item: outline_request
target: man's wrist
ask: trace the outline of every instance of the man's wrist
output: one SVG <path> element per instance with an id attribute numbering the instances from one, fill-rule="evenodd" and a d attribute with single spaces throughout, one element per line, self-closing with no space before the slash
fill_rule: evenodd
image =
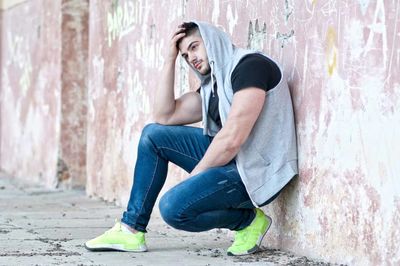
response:
<path id="1" fill-rule="evenodd" d="M 172 57 L 168 56 L 165 61 L 165 64 L 170 65 L 175 65 L 176 61 L 176 58 L 178 57 Z"/>

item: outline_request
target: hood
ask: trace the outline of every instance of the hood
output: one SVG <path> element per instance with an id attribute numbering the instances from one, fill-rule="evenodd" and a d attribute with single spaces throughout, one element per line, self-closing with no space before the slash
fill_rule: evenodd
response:
<path id="1" fill-rule="evenodd" d="M 227 34 L 213 25 L 206 22 L 198 21 L 191 21 L 199 27 L 200 34 L 203 40 L 207 54 L 211 70 L 210 74 L 206 75 L 202 75 L 199 73 L 190 65 L 195 72 L 197 76 L 200 80 L 202 84 L 210 82 L 211 73 L 217 72 L 225 72 L 224 69 L 230 62 L 234 54 L 235 48 Z"/>
<path id="2" fill-rule="evenodd" d="M 214 85 L 216 82 L 218 95 L 220 100 L 218 104 L 222 125 L 225 123 L 230 107 L 233 94 L 230 77 L 231 76 L 231 72 L 242 57 L 247 54 L 252 53 L 252 51 L 235 47 L 232 43 L 227 33 L 208 23 L 199 21 L 191 21 L 197 25 L 198 25 L 199 31 L 204 43 L 211 71 L 208 75 L 201 75 L 190 63 L 189 65 L 194 71 L 201 82 L 201 87 L 200 92 L 202 99 L 202 110 L 204 133 L 214 137 L 220 129 L 218 125 L 209 117 L 208 112 L 210 95 L 215 93 L 215 87 Z M 226 99 L 226 101 L 221 101 L 221 99 Z"/>

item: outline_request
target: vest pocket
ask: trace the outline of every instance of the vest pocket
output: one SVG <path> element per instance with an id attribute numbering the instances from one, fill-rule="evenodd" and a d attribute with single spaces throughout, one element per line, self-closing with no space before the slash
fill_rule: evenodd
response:
<path id="1" fill-rule="evenodd" d="M 262 153 L 257 149 L 256 148 L 257 153 L 261 159 L 265 162 L 264 166 L 268 168 L 273 168 L 273 158 L 269 157 L 271 156 L 265 153 L 266 152 Z"/>

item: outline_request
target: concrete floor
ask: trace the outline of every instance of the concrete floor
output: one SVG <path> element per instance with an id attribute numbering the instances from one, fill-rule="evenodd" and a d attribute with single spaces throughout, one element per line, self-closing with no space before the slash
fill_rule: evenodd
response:
<path id="1" fill-rule="evenodd" d="M 202 233 L 191 233 L 175 230 L 169 227 L 163 222 L 155 207 L 146 237 L 149 252 L 143 253 L 109 252 L 89 252 L 83 247 L 83 243 L 110 228 L 114 223 L 115 218 L 119 218 L 124 208 L 99 200 L 87 198 L 83 190 L 47 190 L 37 186 L 18 183 L 13 179 L 0 174 L 0 265 L 225 265 L 330 265 L 319 262 L 314 262 L 304 257 L 300 257 L 277 250 L 265 248 L 262 252 L 249 256 L 231 257 L 226 255 L 226 250 L 231 243 L 232 233 L 225 230 L 214 230 Z M 268 237 L 262 242 L 266 244 Z"/>

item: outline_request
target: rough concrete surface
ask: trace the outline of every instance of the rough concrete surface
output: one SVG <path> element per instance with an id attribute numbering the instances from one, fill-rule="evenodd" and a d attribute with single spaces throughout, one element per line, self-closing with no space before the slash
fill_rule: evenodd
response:
<path id="1" fill-rule="evenodd" d="M 250 256 L 232 257 L 226 255 L 225 251 L 231 242 L 231 235 L 225 230 L 214 230 L 202 233 L 191 233 L 175 230 L 166 225 L 160 217 L 156 207 L 146 235 L 149 252 L 143 253 L 111 252 L 89 252 L 83 246 L 84 242 L 108 229 L 113 225 L 115 218 L 119 218 L 123 209 L 110 203 L 87 197 L 83 190 L 48 190 L 38 186 L 19 183 L 15 180 L 0 174 L 0 265 L 127 265 L 295 265 L 331 265 L 327 263 L 317 262 L 278 250 L 268 248 L 268 235 L 264 241 L 263 251 Z"/>

